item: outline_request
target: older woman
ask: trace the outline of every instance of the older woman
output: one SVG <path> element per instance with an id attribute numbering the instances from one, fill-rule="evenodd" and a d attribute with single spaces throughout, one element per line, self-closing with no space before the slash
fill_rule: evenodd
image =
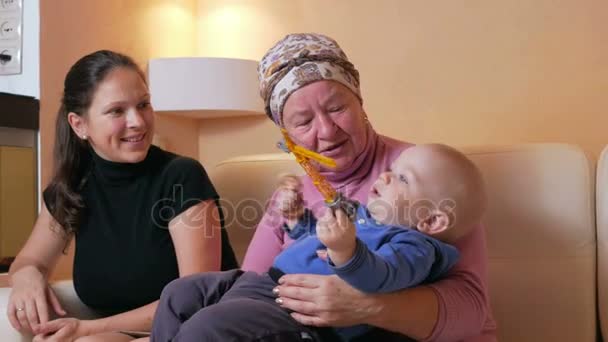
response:
<path id="1" fill-rule="evenodd" d="M 82 58 L 72 66 L 65 79 L 64 93 L 57 119 L 54 157 L 55 175 L 45 191 L 42 209 L 29 238 L 10 269 L 11 293 L 6 312 L 13 327 L 22 333 L 33 333 L 37 341 L 130 341 L 133 337 L 120 331 L 148 331 L 163 287 L 173 279 L 194 273 L 234 268 L 236 263 L 231 247 L 217 217 L 217 193 L 199 162 L 163 150 L 151 144 L 154 131 L 154 117 L 144 73 L 130 57 L 111 51 L 97 51 Z M 75 290 L 81 300 L 104 318 L 93 320 L 80 320 L 72 317 L 50 320 L 55 313 L 61 317 L 67 314 L 48 283 L 49 274 L 73 238 L 76 246 L 73 273 Z"/>
<path id="2" fill-rule="evenodd" d="M 291 34 L 280 41 L 263 57 L 259 67 L 261 94 L 265 101 L 267 114 L 279 127 L 284 128 L 297 144 L 337 160 L 336 169 L 321 169 L 322 173 L 334 187 L 349 197 L 364 203 L 372 183 L 409 144 L 379 135 L 373 129 L 362 106 L 358 72 L 334 39 L 318 34 Z M 417 340 L 434 341 L 494 341 L 496 336 L 487 293 L 485 235 L 482 227 L 477 227 L 473 233 L 457 242 L 462 258 L 445 279 L 432 284 L 382 295 L 364 294 L 354 289 L 336 276 L 296 274 L 283 276 L 274 291 L 278 296 L 277 301 L 285 308 L 293 311 L 292 317 L 302 324 L 316 326 L 347 326 L 359 324 L 368 324 L 379 328 L 369 333 L 369 338 L 390 336 L 396 340 L 406 340 L 406 336 Z M 272 264 L 274 257 L 293 242 L 283 228 L 284 223 L 277 213 L 276 208 L 270 208 L 258 226 L 245 258 L 243 269 L 265 273 Z M 308 207 L 318 215 L 323 200 L 308 177 L 303 177 L 303 194 Z"/>

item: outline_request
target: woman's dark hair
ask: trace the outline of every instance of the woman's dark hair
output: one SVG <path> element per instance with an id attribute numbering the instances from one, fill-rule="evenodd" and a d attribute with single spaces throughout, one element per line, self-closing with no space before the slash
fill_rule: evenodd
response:
<path id="1" fill-rule="evenodd" d="M 139 73 L 145 82 L 145 75 L 132 58 L 116 52 L 105 50 L 101 50 L 82 57 L 71 67 L 65 78 L 63 95 L 56 121 L 56 133 L 54 149 L 54 173 L 53 178 L 45 194 L 45 199 L 48 209 L 67 239 L 77 232 L 78 227 L 82 221 L 82 216 L 85 206 L 80 191 L 85 183 L 91 165 L 91 154 L 87 141 L 78 137 L 72 129 L 68 121 L 68 114 L 72 112 L 80 116 L 86 116 L 94 95 L 99 85 L 110 72 L 116 68 L 122 67 L 131 69 Z"/>

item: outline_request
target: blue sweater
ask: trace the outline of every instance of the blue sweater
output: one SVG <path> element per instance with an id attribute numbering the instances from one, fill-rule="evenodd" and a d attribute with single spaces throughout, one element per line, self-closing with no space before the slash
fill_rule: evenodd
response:
<path id="1" fill-rule="evenodd" d="M 316 250 L 327 249 L 316 236 L 316 219 L 308 209 L 304 216 L 292 230 L 288 230 L 288 235 L 297 240 L 276 257 L 273 266 L 287 274 L 306 273 L 326 275 L 335 274 L 355 288 L 368 293 L 390 292 L 434 281 L 444 275 L 457 261 L 459 254 L 456 248 L 410 228 L 381 225 L 371 217 L 366 207 L 359 205 L 355 221 L 357 239 L 355 252 L 352 258 L 342 266 L 336 267 L 330 260 L 324 261 L 317 256 Z M 343 341 L 347 341 L 363 334 L 371 328 L 365 324 L 333 329 Z"/>
<path id="2" fill-rule="evenodd" d="M 364 206 L 360 205 L 357 212 L 355 223 L 357 239 L 355 252 L 352 258 L 342 266 L 337 267 L 330 260 L 324 261 L 317 256 L 316 251 L 326 248 L 315 235 L 316 218 L 308 211 L 303 219 L 290 231 L 290 235 L 297 240 L 274 259 L 274 267 L 288 274 L 303 273 L 327 275 L 335 274 L 355 288 L 368 293 L 390 292 L 434 281 L 444 275 L 457 261 L 459 254 L 456 248 L 410 228 L 380 225 L 374 220 Z"/>

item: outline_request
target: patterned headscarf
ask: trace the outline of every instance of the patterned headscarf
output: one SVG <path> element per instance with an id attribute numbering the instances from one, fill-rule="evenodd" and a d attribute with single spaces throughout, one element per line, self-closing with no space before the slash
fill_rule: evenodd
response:
<path id="1" fill-rule="evenodd" d="M 260 62 L 258 68 L 258 73 L 260 84 L 260 93 L 265 103 L 266 114 L 279 126 L 283 126 L 282 113 L 287 98 L 295 91 L 311 83 L 322 80 L 331 80 L 339 82 L 347 87 L 362 101 L 359 85 L 359 74 L 335 40 L 321 34 L 307 33 L 305 34 L 290 34 L 281 40 L 267 52 Z"/>

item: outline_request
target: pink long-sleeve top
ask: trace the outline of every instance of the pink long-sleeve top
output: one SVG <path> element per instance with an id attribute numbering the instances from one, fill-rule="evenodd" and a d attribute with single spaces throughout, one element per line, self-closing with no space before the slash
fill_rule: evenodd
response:
<path id="1" fill-rule="evenodd" d="M 455 245 L 461 253 L 461 258 L 444 279 L 429 285 L 436 293 L 439 304 L 438 319 L 430 336 L 424 341 L 446 341 L 485 342 L 496 341 L 496 326 L 491 314 L 487 289 L 487 259 L 484 229 L 480 225 L 473 233 L 462 239 Z M 400 152 L 413 145 L 375 134 L 371 128 L 368 143 L 361 159 L 355 161 L 355 167 L 346 174 L 324 174 L 335 188 L 348 197 L 365 203 L 371 186 L 381 173 L 388 169 L 393 161 L 399 156 Z M 260 222 L 246 253 L 242 268 L 249 271 L 266 272 L 273 263 L 275 257 L 293 242 L 282 228 L 283 220 L 275 209 L 269 208 Z M 322 198 L 308 177 L 302 177 L 303 196 L 309 209 L 318 217 L 324 205 Z"/>

